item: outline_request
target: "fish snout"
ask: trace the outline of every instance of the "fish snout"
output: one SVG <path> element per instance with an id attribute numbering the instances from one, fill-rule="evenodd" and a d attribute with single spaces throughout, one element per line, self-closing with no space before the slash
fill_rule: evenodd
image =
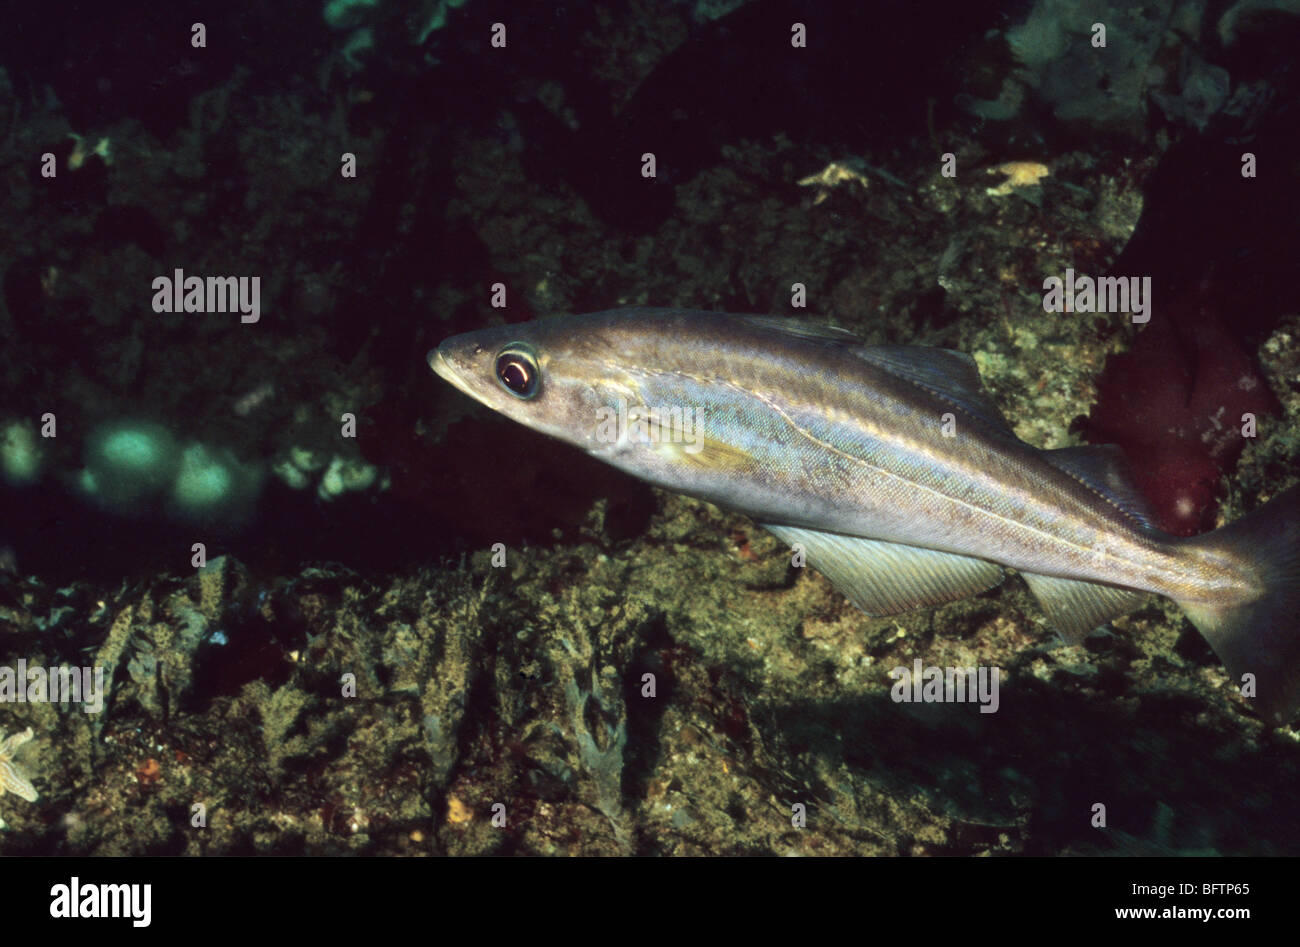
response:
<path id="1" fill-rule="evenodd" d="M 448 343 L 444 342 L 428 352 L 426 358 L 430 367 L 434 372 L 461 392 L 477 399 L 482 400 L 471 388 L 455 367 L 452 359 L 448 357 Z"/>

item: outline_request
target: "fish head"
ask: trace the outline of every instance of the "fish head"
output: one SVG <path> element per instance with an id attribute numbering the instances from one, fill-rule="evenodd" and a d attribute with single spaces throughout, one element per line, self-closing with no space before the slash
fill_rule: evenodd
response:
<path id="1" fill-rule="evenodd" d="M 565 442 L 649 482 L 684 491 L 698 489 L 700 472 L 711 467 L 722 473 L 753 461 L 725 443 L 709 438 L 703 424 L 704 402 L 717 406 L 717 395 L 691 382 L 699 366 L 684 359 L 696 336 L 703 336 L 699 319 L 642 309 L 560 317 L 474 331 L 447 339 L 427 355 L 431 368 L 463 393 L 517 422 Z M 702 337 L 698 350 L 708 350 Z"/>
<path id="2" fill-rule="evenodd" d="M 635 395 L 635 363 L 614 353 L 615 339 L 598 325 L 575 326 L 573 319 L 560 318 L 485 329 L 450 337 L 427 354 L 431 369 L 469 397 L 523 425 L 598 455 L 612 447 L 601 435 L 600 424 L 611 410 Z"/>

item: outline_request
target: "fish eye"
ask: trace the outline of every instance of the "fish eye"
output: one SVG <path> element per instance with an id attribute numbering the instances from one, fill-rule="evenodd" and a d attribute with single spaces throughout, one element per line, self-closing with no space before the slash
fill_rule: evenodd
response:
<path id="1" fill-rule="evenodd" d="M 535 357 L 529 349 L 517 344 L 505 348 L 497 357 L 495 365 L 496 376 L 501 385 L 517 397 L 526 400 L 533 398 L 537 393 L 539 387 L 540 375 Z"/>

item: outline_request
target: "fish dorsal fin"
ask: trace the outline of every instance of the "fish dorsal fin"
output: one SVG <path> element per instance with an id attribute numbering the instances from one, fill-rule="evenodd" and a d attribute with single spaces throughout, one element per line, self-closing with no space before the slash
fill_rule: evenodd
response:
<path id="1" fill-rule="evenodd" d="M 1003 572 L 997 564 L 980 559 L 917 547 L 795 527 L 764 524 L 767 529 L 787 544 L 802 543 L 809 563 L 857 606 L 871 616 L 891 615 L 937 605 L 974 595 L 1002 582 Z"/>
<path id="2" fill-rule="evenodd" d="M 907 380 L 985 422 L 992 430 L 1012 438 L 1016 437 L 995 404 L 984 389 L 975 359 L 965 353 L 936 347 L 897 345 L 866 346 L 858 336 L 848 330 L 828 325 L 778 317 L 745 315 L 734 317 L 758 329 L 800 339 L 833 343 L 849 347 L 863 360 L 897 377 Z"/>
<path id="3" fill-rule="evenodd" d="M 1148 502 L 1135 485 L 1126 456 L 1120 447 L 1112 445 L 1098 445 L 1057 449 L 1043 452 L 1042 456 L 1057 468 L 1073 477 L 1147 529 L 1155 529 L 1155 517 Z"/>
<path id="4" fill-rule="evenodd" d="M 1014 434 L 983 386 L 975 360 L 965 353 L 947 349 L 930 347 L 885 345 L 860 348 L 858 354 L 862 359 L 883 370 L 918 385 L 932 394 L 961 408 L 969 414 L 980 419 L 997 432 L 1015 438 Z"/>
<path id="5" fill-rule="evenodd" d="M 847 345 L 862 346 L 863 342 L 861 338 L 847 329 L 798 319 L 775 316 L 745 315 L 736 315 L 732 317 L 763 331 L 807 340 L 833 342 Z"/>
<path id="6" fill-rule="evenodd" d="M 1027 573 L 1022 573 L 1033 594 L 1048 615 L 1050 621 L 1068 644 L 1079 644 L 1093 630 L 1114 618 L 1132 611 L 1139 607 L 1147 597 L 1145 593 L 1096 583 Z"/>

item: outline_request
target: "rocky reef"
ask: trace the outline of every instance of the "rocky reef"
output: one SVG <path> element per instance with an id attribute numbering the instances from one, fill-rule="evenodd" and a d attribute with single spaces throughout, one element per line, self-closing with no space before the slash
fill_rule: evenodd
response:
<path id="1" fill-rule="evenodd" d="M 1292 854 L 1300 849 L 1297 730 L 1265 726 L 1176 607 L 1158 600 L 1065 648 L 1019 580 L 939 609 L 869 620 L 749 519 L 648 487 L 478 408 L 429 372 L 423 354 L 446 335 L 490 324 L 633 304 L 788 314 L 843 325 L 871 343 L 934 345 L 968 351 L 1017 435 L 1039 448 L 1121 442 L 1171 527 L 1190 533 L 1239 516 L 1296 481 L 1300 441 L 1300 316 L 1281 289 L 1296 280 L 1295 72 L 1260 72 L 1300 31 L 1284 4 L 1231 4 L 1214 18 L 1160 2 L 1135 13 L 1089 12 L 1143 38 L 1103 64 L 1066 5 L 1043 0 L 1011 20 L 996 4 L 973 3 L 949 23 L 896 11 L 879 57 L 850 56 L 865 14 L 831 4 L 806 15 L 810 38 L 835 37 L 816 65 L 788 56 L 790 3 L 571 4 L 566 18 L 543 19 L 475 0 L 418 4 L 418 18 L 370 4 L 295 3 L 294 31 L 260 8 L 234 9 L 229 29 L 251 39 L 242 52 L 191 47 L 188 15 L 127 8 L 176 81 L 151 87 L 92 22 L 52 39 L 39 24 L 0 41 L 0 151 L 14 198 L 1 243 L 0 664 L 102 667 L 106 683 L 101 712 L 46 701 L 0 707 L 4 733 L 35 735 L 4 750 L 40 795 L 0 798 L 0 852 L 97 854 Z M 262 317 L 150 310 L 150 280 L 179 268 L 262 276 Z M 1155 277 L 1149 324 L 1120 313 L 1044 311 L 1044 280 L 1066 272 Z M 1001 669 L 1001 708 L 895 703 L 890 670 L 926 664 Z M 201 514 L 180 516 L 172 499 L 187 468 Z M 495 21 L 508 23 L 508 54 L 494 59 L 485 41 Z M 215 469 L 240 486 L 210 502 Z M 1259 178 L 1240 176 L 1244 151 L 1259 152 Z M 660 175 L 641 176 L 645 150 L 658 151 Z M 1051 79 L 1063 61 L 1090 82 Z M 52 153 L 57 177 L 31 171 Z"/>

